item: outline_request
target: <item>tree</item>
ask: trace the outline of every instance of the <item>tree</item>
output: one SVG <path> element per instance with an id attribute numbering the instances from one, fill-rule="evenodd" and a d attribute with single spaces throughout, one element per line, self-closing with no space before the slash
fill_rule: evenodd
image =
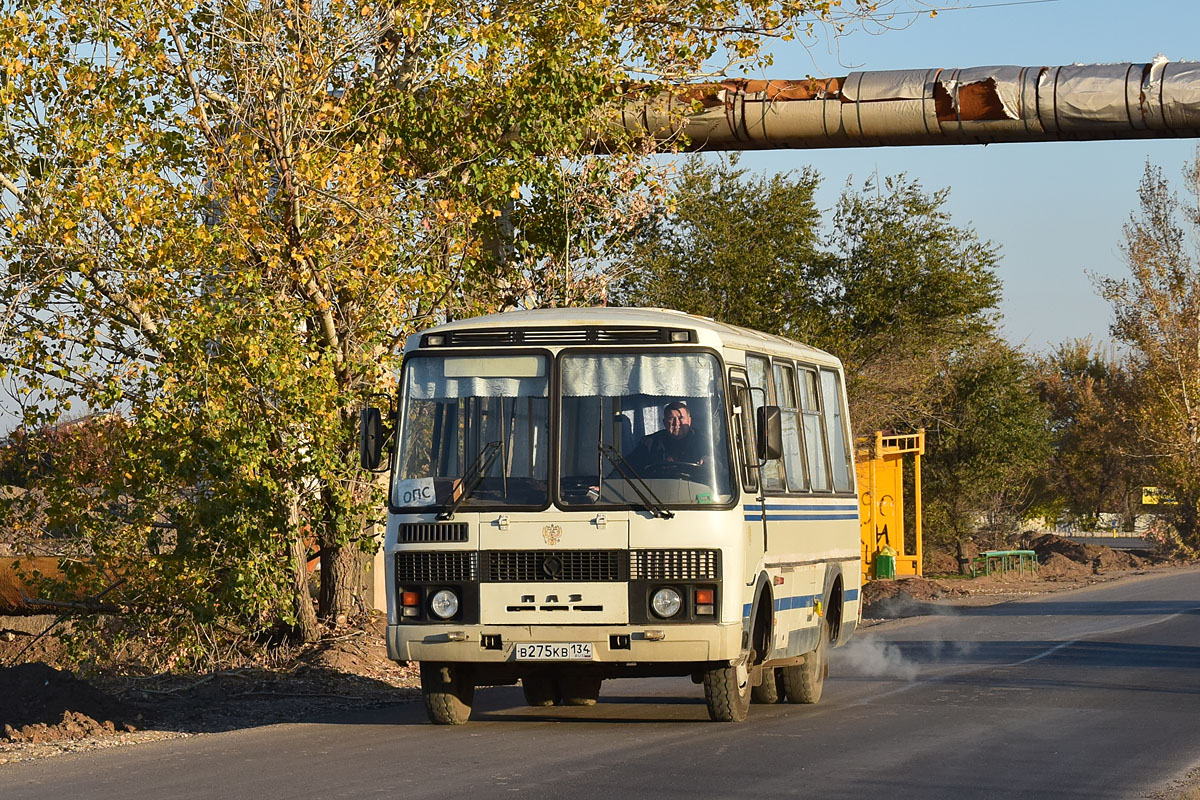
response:
<path id="1" fill-rule="evenodd" d="M 57 523 L 89 544 L 89 568 L 69 571 L 75 592 L 93 594 L 121 585 L 109 598 L 127 609 L 125 631 L 142 630 L 165 659 L 197 657 L 201 643 L 230 633 L 245 642 L 281 623 L 310 640 L 318 631 L 307 593 L 306 562 L 314 546 L 321 558 L 320 617 L 334 622 L 354 610 L 353 580 L 367 516 L 380 500 L 378 487 L 354 465 L 354 416 L 370 392 L 390 389 L 403 337 L 423 322 L 503 307 L 587 301 L 602 292 L 600 251 L 657 202 L 656 168 L 639 143 L 610 138 L 604 158 L 595 157 L 591 131 L 631 79 L 658 81 L 700 73 L 722 60 L 754 60 L 763 36 L 791 36 L 810 19 L 831 19 L 830 2 L 654 3 L 373 3 L 368 0 L 188 0 L 174 5 L 128 0 L 96 5 L 72 0 L 36 0 L 0 4 L 0 104 L 6 135 L 0 145 L 0 363 L 32 429 L 80 406 L 126 417 L 112 480 L 84 486 L 64 472 L 43 489 Z"/>
<path id="2" fill-rule="evenodd" d="M 923 462 L 924 482 L 937 490 L 926 495 L 925 516 L 930 542 L 956 548 L 962 565 L 966 541 L 980 537 L 990 544 L 998 544 L 1013 532 L 1033 498 L 1032 484 L 1051 452 L 1044 407 L 1036 394 L 1031 366 L 1021 353 L 995 337 L 955 353 L 941 377 L 945 389 L 936 395 L 935 417 L 927 432 L 929 453 Z"/>
<path id="3" fill-rule="evenodd" d="M 1200 265 L 1194 239 L 1200 231 L 1200 214 L 1195 205 L 1183 203 L 1159 168 L 1148 164 L 1139 187 L 1139 205 L 1124 229 L 1124 253 L 1131 275 L 1127 278 L 1104 278 L 1099 281 L 1100 290 L 1113 306 L 1112 335 L 1129 349 L 1133 374 L 1134 396 L 1131 417 L 1142 454 L 1150 460 L 1158 485 L 1175 496 L 1179 504 L 1160 506 L 1160 512 L 1172 520 L 1186 546 L 1200 546 Z M 1197 159 L 1188 164 L 1183 175 L 1186 192 L 1194 201 L 1200 194 L 1200 151 Z"/>
<path id="4" fill-rule="evenodd" d="M 1127 365 L 1085 340 L 1069 341 L 1036 362 L 1041 400 L 1046 404 L 1054 452 L 1044 472 L 1041 502 L 1056 519 L 1063 514 L 1087 528 L 1094 527 L 1102 512 L 1120 511 L 1128 527 L 1140 509 L 1141 461 L 1127 420 L 1134 382 Z"/>
<path id="5" fill-rule="evenodd" d="M 918 182 L 902 175 L 843 192 L 832 220 L 832 236 L 827 244 L 814 196 L 820 178 L 812 171 L 768 178 L 748 176 L 734 161 L 707 166 L 697 160 L 687 165 L 676 182 L 672 212 L 652 218 L 632 240 L 626 274 L 615 295 L 623 304 L 665 306 L 799 339 L 841 357 L 846 368 L 848 392 L 857 429 L 919 427 L 929 412 L 933 384 L 947 359 L 957 350 L 990 333 L 999 296 L 995 245 L 979 241 L 971 228 L 955 225 L 944 208 L 948 190 L 926 193 Z"/>

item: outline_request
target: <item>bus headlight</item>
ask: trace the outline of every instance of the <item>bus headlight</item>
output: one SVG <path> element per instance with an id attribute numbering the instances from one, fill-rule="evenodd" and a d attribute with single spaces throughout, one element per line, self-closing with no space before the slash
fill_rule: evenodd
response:
<path id="1" fill-rule="evenodd" d="M 453 618 L 458 612 L 460 603 L 458 597 L 453 591 L 447 589 L 443 589 L 436 592 L 430 599 L 430 609 L 434 615 L 443 620 Z"/>
<path id="2" fill-rule="evenodd" d="M 682 600 L 678 591 L 669 587 L 659 588 L 651 597 L 651 609 L 659 618 L 669 618 L 678 614 L 682 606 Z"/>

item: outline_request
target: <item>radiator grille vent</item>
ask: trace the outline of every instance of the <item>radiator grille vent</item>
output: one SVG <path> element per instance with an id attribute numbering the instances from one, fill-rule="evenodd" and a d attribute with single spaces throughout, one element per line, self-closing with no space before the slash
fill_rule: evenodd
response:
<path id="1" fill-rule="evenodd" d="M 398 531 L 398 541 L 402 543 L 435 543 L 464 542 L 468 541 L 468 524 L 464 523 L 410 523 L 400 525 Z"/>
<path id="2" fill-rule="evenodd" d="M 713 581 L 720 580 L 720 567 L 719 550 L 679 549 L 631 550 L 630 574 L 632 580 L 642 580 Z"/>
<path id="3" fill-rule="evenodd" d="M 396 579 L 398 584 L 413 583 L 435 583 L 477 580 L 477 554 L 471 550 L 461 552 L 402 552 L 396 554 Z"/>
<path id="4" fill-rule="evenodd" d="M 564 550 L 560 551 L 488 551 L 483 553 L 485 567 L 483 577 L 484 582 L 613 582 L 626 580 L 627 569 L 623 565 L 624 551 L 610 550 Z"/>

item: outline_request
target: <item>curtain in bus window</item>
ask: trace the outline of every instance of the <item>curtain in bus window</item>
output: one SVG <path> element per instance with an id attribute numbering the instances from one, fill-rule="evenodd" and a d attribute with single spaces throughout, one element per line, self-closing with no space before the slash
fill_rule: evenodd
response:
<path id="1" fill-rule="evenodd" d="M 406 365 L 408 398 L 415 400 L 428 400 L 472 397 L 548 397 L 548 382 L 546 378 L 546 361 L 542 356 L 489 357 L 413 358 Z"/>
<path id="2" fill-rule="evenodd" d="M 831 487 L 825 436 L 822 425 L 816 372 L 805 368 L 801 373 L 801 402 L 805 443 L 811 481 L 811 488 L 815 491 L 829 491 Z"/>
<path id="3" fill-rule="evenodd" d="M 447 357 L 439 356 L 417 356 L 406 361 L 393 499 L 397 505 L 444 505 L 470 466 L 483 458 L 489 459 L 485 477 L 465 505 L 540 505 L 548 500 L 549 444 L 549 358 L 538 355 Z"/>
<path id="4" fill-rule="evenodd" d="M 747 356 L 747 370 L 752 390 L 750 394 L 756 421 L 757 408 L 773 403 L 772 383 L 769 373 L 769 362 L 765 357 Z M 783 491 L 784 485 L 783 464 L 781 460 L 767 461 L 761 469 L 764 491 Z"/>
<path id="5" fill-rule="evenodd" d="M 716 391 L 717 385 L 714 362 L 711 355 L 673 353 L 625 355 L 609 354 L 592 356 L 574 355 L 563 361 L 563 396 L 642 395 L 677 398 L 694 397 L 711 397 Z"/>
<path id="6" fill-rule="evenodd" d="M 733 492 L 720 361 L 711 354 L 690 352 L 640 353 L 568 353 L 560 360 L 561 392 L 559 431 L 560 497 L 566 505 L 596 505 L 627 506 L 640 502 L 627 484 L 623 468 L 652 483 L 655 495 L 666 505 L 690 505 L 728 502 Z M 690 418 L 690 433 L 677 443 L 662 430 L 665 407 L 678 402 Z"/>
<path id="7" fill-rule="evenodd" d="M 790 491 L 804 491 L 808 489 L 805 465 L 805 456 L 801 444 L 799 414 L 794 378 L 794 370 L 791 366 L 776 363 L 774 368 L 776 395 L 781 414 L 783 441 L 783 451 L 787 485 Z"/>
<path id="8" fill-rule="evenodd" d="M 833 370 L 821 369 L 821 381 L 825 412 L 825 423 L 832 456 L 833 479 L 835 491 L 848 493 L 852 488 L 850 465 L 849 439 L 846 433 L 847 427 L 843 412 L 841 388 L 838 376 Z"/>

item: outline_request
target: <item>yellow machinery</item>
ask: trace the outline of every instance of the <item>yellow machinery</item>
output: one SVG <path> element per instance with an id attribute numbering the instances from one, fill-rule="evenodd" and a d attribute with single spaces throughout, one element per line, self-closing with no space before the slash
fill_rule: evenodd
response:
<path id="1" fill-rule="evenodd" d="M 892 566 L 887 560 L 878 558 L 881 554 L 894 557 L 894 577 L 922 574 L 922 512 L 920 460 L 925 451 L 925 432 L 923 428 L 912 434 L 886 434 L 878 430 L 872 439 L 859 439 L 856 462 L 860 500 L 862 563 L 864 581 L 885 576 Z M 914 543 L 912 553 L 906 550 L 904 530 L 904 456 L 913 455 L 913 495 Z"/>

